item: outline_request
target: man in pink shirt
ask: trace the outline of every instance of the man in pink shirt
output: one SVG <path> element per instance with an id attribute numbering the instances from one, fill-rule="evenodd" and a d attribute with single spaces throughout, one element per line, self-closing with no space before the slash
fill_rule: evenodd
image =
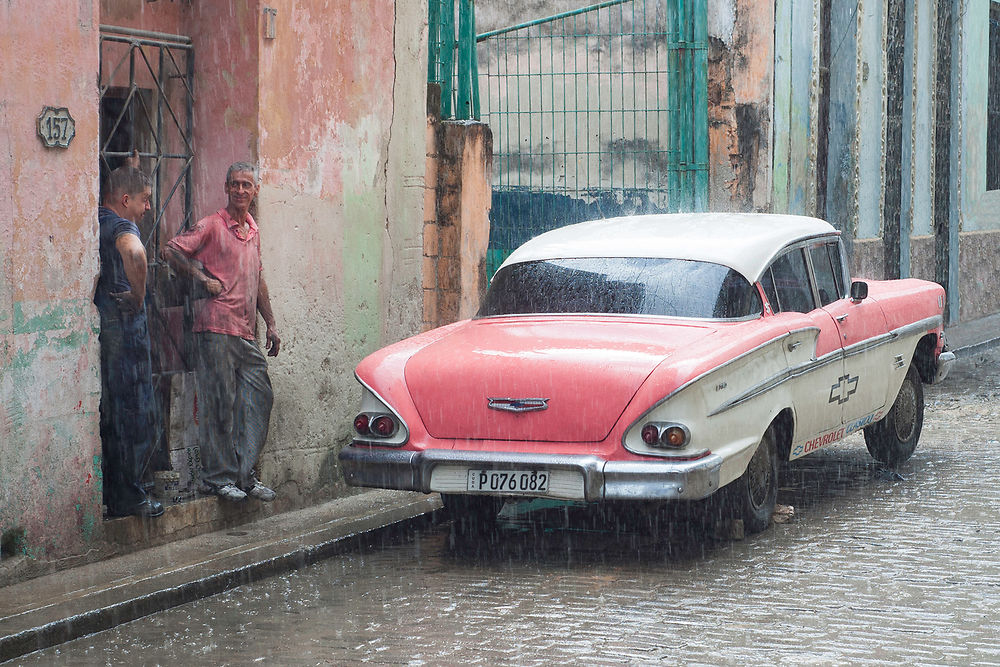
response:
<path id="1" fill-rule="evenodd" d="M 198 375 L 201 422 L 203 481 L 212 492 L 227 500 L 242 501 L 247 495 L 264 501 L 274 500 L 275 492 L 255 479 L 254 470 L 266 440 L 273 397 L 266 360 L 256 343 L 257 312 L 261 314 L 266 327 L 265 344 L 269 356 L 277 356 L 280 344 L 266 284 L 263 278 L 258 228 L 248 209 L 259 189 L 256 166 L 239 161 L 228 169 L 225 185 L 228 202 L 226 207 L 201 220 L 169 241 L 163 250 L 163 257 L 174 269 L 200 283 L 211 296 L 203 301 L 196 315 L 193 329 L 197 345 L 196 368 Z"/>

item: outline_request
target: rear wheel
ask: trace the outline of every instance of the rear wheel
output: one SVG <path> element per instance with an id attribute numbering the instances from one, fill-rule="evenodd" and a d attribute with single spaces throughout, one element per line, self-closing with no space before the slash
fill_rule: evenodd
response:
<path id="1" fill-rule="evenodd" d="M 894 403 L 885 418 L 865 428 L 864 435 L 867 447 L 873 458 L 882 463 L 894 466 L 906 461 L 915 450 L 922 428 L 924 405 L 922 384 L 919 374 L 915 366 L 911 364 Z"/>
<path id="2" fill-rule="evenodd" d="M 778 462 L 773 428 L 769 428 L 765 433 L 747 467 L 742 475 L 724 488 L 726 505 L 730 510 L 731 518 L 742 520 L 746 534 L 761 532 L 768 527 L 775 508 L 778 485 Z"/>
<path id="3" fill-rule="evenodd" d="M 487 533 L 495 528 L 497 516 L 504 504 L 504 500 L 498 497 L 460 494 L 449 494 L 441 493 L 442 501 L 457 533 L 471 535 Z"/>

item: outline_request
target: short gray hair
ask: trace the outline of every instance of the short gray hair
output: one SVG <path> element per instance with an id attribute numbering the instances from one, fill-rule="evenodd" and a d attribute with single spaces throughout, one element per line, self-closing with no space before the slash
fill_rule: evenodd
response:
<path id="1" fill-rule="evenodd" d="M 252 173 L 255 185 L 259 183 L 259 172 L 257 166 L 251 163 L 242 161 L 231 164 L 226 175 L 226 183 L 231 182 L 231 178 L 234 173 L 241 172 Z"/>

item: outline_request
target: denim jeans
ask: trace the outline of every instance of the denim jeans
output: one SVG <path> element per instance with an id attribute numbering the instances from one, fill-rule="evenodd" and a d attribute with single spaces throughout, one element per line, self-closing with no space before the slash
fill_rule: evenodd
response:
<path id="1" fill-rule="evenodd" d="M 111 514 L 125 513 L 146 500 L 142 480 L 154 440 L 155 412 L 151 374 L 150 345 L 145 312 L 135 314 L 119 313 L 107 318 L 102 312 L 100 337 L 102 391 L 100 407 L 101 417 L 100 421 L 104 466 L 104 499 Z"/>

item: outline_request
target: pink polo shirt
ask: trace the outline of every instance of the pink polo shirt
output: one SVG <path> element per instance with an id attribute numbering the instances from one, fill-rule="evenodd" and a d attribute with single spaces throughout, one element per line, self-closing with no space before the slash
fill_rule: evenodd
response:
<path id="1" fill-rule="evenodd" d="M 224 208 L 198 221 L 193 227 L 170 240 L 167 245 L 202 263 L 205 271 L 222 283 L 222 293 L 204 300 L 201 307 L 196 313 L 193 331 L 233 335 L 251 340 L 255 339 L 257 295 L 262 267 L 258 229 L 252 217 L 247 215 L 248 227 L 245 237 L 237 223 Z"/>

